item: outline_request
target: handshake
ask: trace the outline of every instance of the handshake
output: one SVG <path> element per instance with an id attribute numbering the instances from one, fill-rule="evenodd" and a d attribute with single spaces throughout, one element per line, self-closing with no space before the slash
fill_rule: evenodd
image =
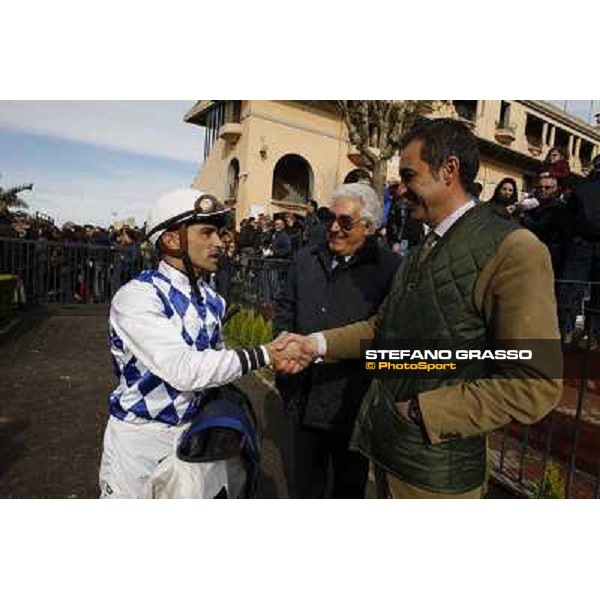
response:
<path id="1" fill-rule="evenodd" d="M 267 350 L 273 367 L 279 372 L 287 374 L 296 374 L 303 370 L 311 363 L 318 354 L 317 341 L 311 337 L 285 332 L 283 332 L 274 340 L 265 346 Z"/>

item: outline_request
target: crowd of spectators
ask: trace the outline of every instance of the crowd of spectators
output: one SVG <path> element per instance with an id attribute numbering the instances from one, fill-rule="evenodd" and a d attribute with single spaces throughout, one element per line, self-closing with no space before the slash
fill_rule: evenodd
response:
<path id="1" fill-rule="evenodd" d="M 514 178 L 506 177 L 499 181 L 490 197 L 480 198 L 484 186 L 472 190 L 473 200 L 483 202 L 501 218 L 513 220 L 531 231 L 547 246 L 551 256 L 556 279 L 583 282 L 600 281 L 600 155 L 593 160 L 589 174 L 585 180 L 571 173 L 566 156 L 560 148 L 552 148 L 541 166 L 533 190 L 520 191 Z M 225 297 L 229 294 L 233 273 L 237 267 L 254 267 L 279 266 L 278 275 L 268 275 L 265 285 L 280 287 L 284 267 L 304 245 L 319 246 L 326 242 L 331 212 L 327 206 L 319 206 L 316 200 L 308 200 L 304 216 L 288 212 L 276 213 L 273 217 L 263 214 L 242 219 L 238 232 L 233 228 L 223 232 L 224 250 L 215 283 Z M 0 201 L 0 238 L 62 242 L 64 246 L 79 245 L 118 248 L 122 283 L 130 276 L 133 265 L 147 267 L 153 263 L 152 253 L 143 242 L 143 231 L 129 223 L 117 223 L 106 228 L 91 224 L 79 225 L 69 221 L 59 228 L 48 217 L 30 216 L 23 212 L 12 212 Z M 384 193 L 383 225 L 377 232 L 377 242 L 404 257 L 421 242 L 427 228 L 411 217 L 401 181 L 397 179 L 390 182 Z M 590 296 L 590 288 L 571 284 L 556 288 L 560 303 L 575 307 Z M 577 308 L 561 314 L 561 324 L 568 340 L 573 333 Z M 593 337 L 600 338 L 600 326 Z M 56 255 L 50 264 L 59 262 Z"/>
<path id="2" fill-rule="evenodd" d="M 542 166 L 534 190 L 519 197 L 516 182 L 509 178 L 503 179 L 496 189 L 490 203 L 491 208 L 506 219 L 516 219 L 519 224 L 533 232 L 547 247 L 550 253 L 557 285 L 556 290 L 559 308 L 559 322 L 565 341 L 569 343 L 586 333 L 585 343 L 595 350 L 600 338 L 600 292 L 598 288 L 600 279 L 600 156 L 594 157 L 587 177 L 583 179 L 571 173 L 565 154 L 558 148 L 551 148 Z M 576 328 L 576 317 L 581 314 L 584 299 L 588 308 L 583 328 Z"/>
<path id="3" fill-rule="evenodd" d="M 106 228 L 87 223 L 83 225 L 68 221 L 60 227 L 56 225 L 52 219 L 39 213 L 31 215 L 23 211 L 11 211 L 7 205 L 0 201 L 0 237 L 7 238 L 30 240 L 38 240 L 43 239 L 53 242 L 63 242 L 67 244 L 88 244 L 102 246 L 134 244 L 143 238 L 143 232 L 134 224 L 127 222 L 118 222 Z"/>
<path id="4" fill-rule="evenodd" d="M 527 191 L 519 190 L 515 179 L 507 176 L 499 181 L 490 197 L 481 197 L 484 188 L 481 184 L 471 190 L 473 201 L 483 203 L 502 218 L 512 220 L 534 233 L 548 248 L 557 282 L 556 290 L 559 306 L 559 322 L 566 342 L 577 341 L 577 337 L 587 334 L 585 342 L 595 349 L 600 343 L 600 283 L 600 253 L 600 155 L 594 158 L 587 176 L 583 178 L 571 172 L 565 152 L 559 148 L 551 148 L 533 181 L 533 188 Z M 426 227 L 411 218 L 407 203 L 403 197 L 401 181 L 395 180 L 387 186 L 384 198 L 384 225 L 378 232 L 380 243 L 385 244 L 401 255 L 407 255 L 426 235 Z M 587 303 L 585 328 L 575 328 L 577 315 L 581 315 L 584 299 Z"/>
<path id="5" fill-rule="evenodd" d="M 540 172 L 534 190 L 519 197 L 516 181 L 511 178 L 505 178 L 498 184 L 490 201 L 490 207 L 501 216 L 518 221 L 522 226 L 530 230 L 547 246 L 552 258 L 553 268 L 557 279 L 579 279 L 585 281 L 598 279 L 596 271 L 590 268 L 573 273 L 573 250 L 580 246 L 593 246 L 600 241 L 600 211 L 597 207 L 600 203 L 600 157 L 595 158 L 588 176 L 583 180 L 571 173 L 563 154 L 557 149 L 552 149 Z"/>
<path id="6" fill-rule="evenodd" d="M 0 271 L 19 275 L 19 303 L 46 301 L 79 302 L 107 301 L 117 288 L 134 276 L 136 272 L 153 264 L 152 248 L 142 241 L 143 232 L 130 221 L 118 222 L 106 228 L 91 224 L 80 225 L 73 222 L 66 222 L 59 228 L 50 217 L 39 213 L 31 215 L 23 211 L 11 211 L 5 202 L 0 202 L 0 245 L 2 250 L 0 258 Z"/>
<path id="7" fill-rule="evenodd" d="M 239 267 L 238 271 L 248 284 L 253 281 L 259 284 L 265 296 L 271 298 L 281 287 L 289 262 L 301 247 L 311 240 L 310 230 L 320 226 L 325 233 L 324 225 L 319 225 L 315 217 L 310 216 L 315 212 L 316 202 L 310 201 L 308 215 L 304 218 L 292 213 L 280 213 L 271 218 L 263 214 L 241 220 L 239 232 L 232 229 L 223 232 L 221 236 L 225 249 L 221 256 L 219 268 L 216 275 L 216 288 L 223 297 L 229 300 L 234 271 Z"/>
<path id="8" fill-rule="evenodd" d="M 557 280 L 566 274 L 572 275 L 572 261 L 567 260 L 573 255 L 573 245 L 600 243 L 600 194 L 597 181 L 600 177 L 600 156 L 595 158 L 588 176 L 585 180 L 571 173 L 565 154 L 560 148 L 552 148 L 545 159 L 535 180 L 535 187 L 527 192 L 520 192 L 514 177 L 505 177 L 495 187 L 493 194 L 488 198 L 480 198 L 482 186 L 472 192 L 473 199 L 478 202 L 487 200 L 489 208 L 504 219 L 512 219 L 533 232 L 549 248 Z M 402 253 L 407 252 L 419 243 L 424 233 L 423 226 L 411 218 L 406 201 L 402 196 L 400 181 L 392 181 L 387 188 L 384 199 L 384 226 L 379 232 L 381 239 L 396 251 Z M 579 278 L 585 280 L 600 279 L 591 269 L 576 272 Z"/>
<path id="9" fill-rule="evenodd" d="M 252 216 L 241 221 L 237 242 L 241 255 L 250 258 L 290 259 L 305 242 L 304 235 L 305 220 L 293 213 L 279 213 L 272 219 L 261 213 L 257 218 Z"/>

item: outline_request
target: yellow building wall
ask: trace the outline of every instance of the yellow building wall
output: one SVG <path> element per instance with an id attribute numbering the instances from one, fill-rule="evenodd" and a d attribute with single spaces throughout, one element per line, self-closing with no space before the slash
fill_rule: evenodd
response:
<path id="1" fill-rule="evenodd" d="M 478 103 L 478 112 L 476 120 L 476 128 L 475 132 L 480 136 L 489 139 L 493 139 L 494 137 L 496 126 L 495 124 L 499 114 L 501 101 L 497 100 L 480 100 Z"/>
<path id="2" fill-rule="evenodd" d="M 600 151 L 600 146 L 598 134 L 600 130 L 595 134 L 581 129 L 581 125 L 571 118 L 572 125 L 562 122 L 540 110 L 513 100 L 509 101 L 510 105 L 509 123 L 514 129 L 515 140 L 505 146 L 524 155 L 537 159 L 541 163 L 552 146 L 552 129 L 560 129 L 569 135 L 569 143 L 570 165 L 572 170 L 582 175 L 582 165 L 574 150 L 574 144 L 576 139 L 584 140 L 593 146 L 592 157 Z M 496 143 L 497 141 L 495 135 L 500 114 L 501 100 L 480 100 L 475 125 L 475 133 L 479 136 Z M 550 144 L 543 138 L 540 154 L 532 153 L 526 134 L 527 114 L 535 116 L 544 123 L 550 139 Z"/>
<path id="3" fill-rule="evenodd" d="M 283 123 L 291 123 L 295 126 L 309 130 L 319 134 L 335 138 L 339 138 L 344 132 L 342 120 L 336 116 L 333 112 L 305 102 L 256 100 L 250 102 L 250 114 L 267 118 L 274 121 L 279 121 Z"/>
<path id="4" fill-rule="evenodd" d="M 229 148 L 224 141 L 219 139 L 215 143 L 208 156 L 204 162 L 200 171 L 197 175 L 191 186 L 206 193 L 214 194 L 217 198 L 223 198 L 226 192 L 227 168 L 233 158 L 239 159 L 237 148 Z"/>
<path id="5" fill-rule="evenodd" d="M 227 172 L 232 159 L 236 157 L 240 165 L 236 218 L 237 222 L 253 213 L 262 212 L 272 214 L 286 209 L 271 202 L 273 173 L 278 160 L 287 154 L 298 154 L 310 164 L 313 178 L 312 195 L 321 204 L 327 204 L 333 190 L 355 167 L 348 158 L 348 145 L 345 124 L 334 112 L 306 102 L 255 100 L 243 100 L 241 116 L 242 134 L 234 146 L 220 139 L 216 141 L 193 184 L 197 188 L 220 197 L 227 193 Z M 509 176 L 515 179 L 521 194 L 525 183 L 523 172 L 509 161 L 501 162 L 484 156 L 477 179 L 483 184 L 482 199 L 489 199 L 497 183 L 504 177 Z M 495 139 L 501 104 L 500 100 L 479 100 L 475 123 L 475 134 L 497 144 Z M 531 156 L 525 134 L 526 112 L 536 113 L 535 108 L 511 100 L 509 123 L 515 130 L 515 140 L 507 146 L 515 151 Z M 388 162 L 388 179 L 398 176 L 398 155 Z M 544 115 L 539 115 L 550 127 L 555 125 L 567 130 L 565 126 Z M 542 156 L 536 157 L 541 162 L 549 146 L 544 144 Z M 599 151 L 596 141 L 594 155 Z"/>
<path id="6" fill-rule="evenodd" d="M 257 101 L 244 101 L 242 112 L 242 133 L 234 147 L 220 139 L 216 141 L 193 184 L 197 188 L 220 197 L 226 192 L 228 167 L 233 158 L 237 158 L 240 164 L 240 172 L 236 214 L 237 223 L 254 212 L 274 213 L 284 209 L 271 204 L 273 173 L 278 160 L 287 154 L 296 154 L 305 159 L 312 167 L 313 197 L 321 204 L 326 204 L 335 186 L 342 182 L 348 173 L 356 168 L 347 158 L 348 146 L 342 121 L 333 115 L 315 107 L 301 106 L 293 102 Z M 264 148 L 265 156 L 260 155 Z"/>

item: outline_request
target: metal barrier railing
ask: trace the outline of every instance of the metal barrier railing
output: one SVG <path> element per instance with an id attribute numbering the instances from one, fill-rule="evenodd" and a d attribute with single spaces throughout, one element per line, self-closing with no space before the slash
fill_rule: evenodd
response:
<path id="1" fill-rule="evenodd" d="M 530 496 L 534 494 L 550 461 L 559 477 L 554 484 L 554 494 L 568 498 L 600 498 L 600 354 L 598 345 L 600 341 L 600 282 L 588 282 L 569 280 L 556 280 L 556 291 L 559 323 L 563 340 L 563 353 L 566 364 L 563 397 L 557 408 L 539 423 L 527 426 L 512 424 L 490 435 L 490 445 L 493 477 L 521 495 Z"/>
<path id="2" fill-rule="evenodd" d="M 0 272 L 19 276 L 20 280 L 17 296 L 19 303 L 28 304 L 69 303 L 108 303 L 118 288 L 146 266 L 151 265 L 151 257 L 144 257 L 138 245 L 120 246 L 106 246 L 82 244 L 73 244 L 43 240 L 26 240 L 7 238 L 0 238 Z"/>
<path id="3" fill-rule="evenodd" d="M 532 495 L 550 461 L 562 475 L 564 482 L 562 491 L 565 497 L 600 498 L 600 282 L 556 280 L 558 316 L 564 343 L 565 360 L 574 361 L 564 382 L 564 394 L 560 405 L 541 422 L 528 426 L 512 424 L 490 435 L 491 472 L 495 480 L 526 496 Z M 108 302 L 119 287 L 141 270 L 152 266 L 152 256 L 145 256 L 138 246 L 112 247 L 0 238 L 0 272 L 19 275 L 23 283 L 23 297 L 27 303 Z M 283 289 L 291 261 L 242 256 L 228 262 L 225 293 L 228 303 L 254 307 L 268 316 L 272 315 L 274 300 Z"/>
<path id="4" fill-rule="evenodd" d="M 493 478 L 523 496 L 532 496 L 542 479 L 546 466 L 551 462 L 563 479 L 562 488 L 555 491 L 567 498 L 600 498 L 600 347 L 596 350 L 600 337 L 600 306 L 595 302 L 600 296 L 600 282 L 588 282 L 556 280 L 558 316 L 563 337 L 565 357 L 576 361 L 569 367 L 569 376 L 564 382 L 564 396 L 558 407 L 539 423 L 531 425 L 512 424 L 492 434 L 490 441 Z M 265 261 L 261 259 L 249 259 L 245 263 L 236 265 L 232 275 L 231 301 L 252 306 L 264 312 L 272 309 L 274 299 L 283 288 L 290 261 Z"/>
<path id="5" fill-rule="evenodd" d="M 144 269 L 155 265 L 155 258 L 138 245 L 118 246 L 107 246 L 6 238 L 0 238 L 0 273 L 18 275 L 22 286 L 17 296 L 21 304 L 73 303 L 108 303 L 118 288 Z M 250 306 L 265 311 L 272 307 L 275 297 L 282 290 L 291 261 L 244 255 L 228 262 L 217 278 L 217 285 L 224 283 L 223 291 L 229 302 Z"/>
<path id="6" fill-rule="evenodd" d="M 539 423 L 532 425 L 511 424 L 491 436 L 492 475 L 495 480 L 508 486 L 520 495 L 531 496 L 541 481 L 546 467 L 551 462 L 563 478 L 561 489 L 555 491 L 567 498 L 573 497 L 600 498 L 600 352 L 594 352 L 600 339 L 600 308 L 596 303 L 596 298 L 600 298 L 600 283 L 557 280 L 556 285 L 558 316 L 563 335 L 565 356 L 576 361 L 569 369 L 569 378 L 564 381 L 564 396 L 558 407 Z M 290 261 L 267 261 L 260 259 L 248 259 L 236 265 L 232 272 L 230 301 L 269 313 L 272 309 L 274 300 L 283 288 Z M 598 379 L 593 377 L 595 371 Z"/>
<path id="7" fill-rule="evenodd" d="M 242 257 L 232 270 L 231 275 L 231 287 L 228 302 L 252 307 L 268 315 L 272 314 L 274 301 L 284 288 L 288 270 L 291 263 L 291 260 L 276 259 L 246 258 Z"/>

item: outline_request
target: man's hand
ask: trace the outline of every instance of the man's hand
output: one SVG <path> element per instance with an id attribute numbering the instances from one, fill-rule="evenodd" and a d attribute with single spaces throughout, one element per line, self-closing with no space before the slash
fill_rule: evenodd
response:
<path id="1" fill-rule="evenodd" d="M 267 345 L 267 350 L 274 368 L 278 371 L 289 374 L 297 374 L 308 366 L 314 359 L 317 354 L 317 346 L 316 341 L 309 337 L 284 332 L 273 341 Z"/>

